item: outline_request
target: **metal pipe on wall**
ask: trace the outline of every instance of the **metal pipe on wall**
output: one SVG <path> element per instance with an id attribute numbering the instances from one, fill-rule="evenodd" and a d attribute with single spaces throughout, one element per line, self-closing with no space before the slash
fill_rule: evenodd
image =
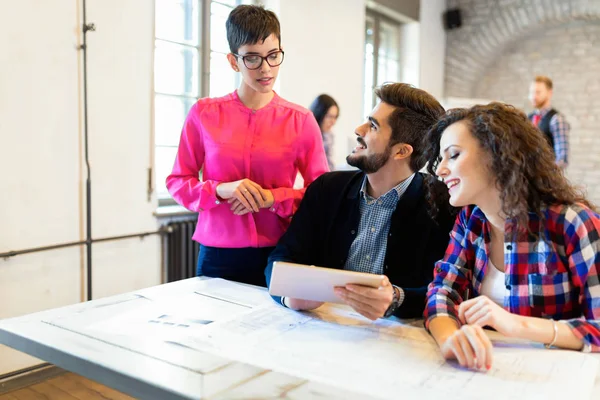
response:
<path id="1" fill-rule="evenodd" d="M 84 142 L 85 162 L 87 171 L 86 184 L 86 245 L 87 261 L 86 265 L 87 269 L 86 273 L 87 277 L 87 300 L 92 300 L 92 241 L 91 218 L 91 171 L 89 157 L 88 122 L 87 79 L 87 31 L 95 31 L 95 25 L 92 23 L 88 24 L 86 16 L 86 0 L 82 0 L 83 20 L 82 30 L 83 34 L 83 43 L 80 48 L 83 53 L 83 97 L 84 119 Z"/>
<path id="2" fill-rule="evenodd" d="M 20 255 L 33 253 L 77 246 L 87 245 L 88 241 L 84 239 L 83 241 L 69 242 L 46 246 L 37 247 L 0 253 L 0 259 L 6 259 Z M 91 239 L 91 243 L 96 243 L 120 240 L 134 238 L 138 238 L 142 239 L 147 236 L 154 235 L 161 235 L 167 232 L 164 227 L 156 231 L 142 232 L 133 234 L 114 236 L 95 239 Z"/>

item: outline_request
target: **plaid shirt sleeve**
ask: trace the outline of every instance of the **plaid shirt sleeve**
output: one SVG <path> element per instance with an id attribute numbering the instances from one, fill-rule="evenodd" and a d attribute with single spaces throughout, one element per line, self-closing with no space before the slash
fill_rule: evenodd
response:
<path id="1" fill-rule="evenodd" d="M 600 352 L 600 224 L 600 219 L 598 215 L 585 208 L 578 208 L 570 207 L 565 216 L 565 244 L 569 262 L 569 266 L 573 283 L 581 288 L 579 299 L 583 316 L 582 318 L 563 321 L 571 327 L 573 333 L 584 342 L 583 352 Z"/>
<path id="2" fill-rule="evenodd" d="M 554 143 L 554 148 L 556 156 L 556 161 L 562 161 L 566 166 L 568 163 L 568 157 L 569 145 L 568 138 L 570 130 L 570 126 L 562 114 L 558 113 L 552 117 L 550 124 L 550 131 L 553 137 Z"/>
<path id="3" fill-rule="evenodd" d="M 450 241 L 443 259 L 437 262 L 434 269 L 434 279 L 428 287 L 424 316 L 426 329 L 429 329 L 429 324 L 432 319 L 438 316 L 447 316 L 454 319 L 461 325 L 458 315 L 458 305 L 466 298 L 465 293 L 472 289 L 471 281 L 472 271 L 472 262 L 473 258 L 467 245 L 467 237 L 468 231 L 467 224 L 470 212 L 466 206 L 458 215 L 450 236 Z"/>

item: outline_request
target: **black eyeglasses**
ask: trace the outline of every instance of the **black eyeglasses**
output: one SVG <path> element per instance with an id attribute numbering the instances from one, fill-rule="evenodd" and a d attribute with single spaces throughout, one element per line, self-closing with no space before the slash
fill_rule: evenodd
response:
<path id="1" fill-rule="evenodd" d="M 246 68 L 250 70 L 255 70 L 260 68 L 265 60 L 270 67 L 274 67 L 279 66 L 283 62 L 284 56 L 284 51 L 280 50 L 269 54 L 265 57 L 258 55 L 241 55 L 233 53 L 237 57 L 241 57 Z"/>

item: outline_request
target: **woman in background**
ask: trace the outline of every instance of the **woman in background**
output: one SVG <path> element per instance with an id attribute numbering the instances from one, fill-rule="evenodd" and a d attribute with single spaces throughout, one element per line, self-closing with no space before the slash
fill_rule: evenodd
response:
<path id="1" fill-rule="evenodd" d="M 543 343 L 548 347 L 600 352 L 600 217 L 586 198 L 573 187 L 556 164 L 552 150 L 541 132 L 530 124 L 525 115 L 513 107 L 498 102 L 484 106 L 451 110 L 432 128 L 427 137 L 427 159 L 429 173 L 441 177 L 448 188 L 451 206 L 463 207 L 456 220 L 444 258 L 435 265 L 433 282 L 429 286 L 425 314 L 425 325 L 437 342 L 445 359 L 456 358 L 461 365 L 471 368 L 491 368 L 493 347 L 482 328 L 488 326 L 507 336 Z"/>
<path id="2" fill-rule="evenodd" d="M 336 101 L 330 96 L 325 94 L 321 94 L 313 101 L 309 108 L 313 113 L 322 133 L 323 142 L 328 164 L 330 170 L 334 170 L 333 153 L 332 155 L 333 149 L 334 138 L 332 130 L 339 116 L 339 107 Z"/>

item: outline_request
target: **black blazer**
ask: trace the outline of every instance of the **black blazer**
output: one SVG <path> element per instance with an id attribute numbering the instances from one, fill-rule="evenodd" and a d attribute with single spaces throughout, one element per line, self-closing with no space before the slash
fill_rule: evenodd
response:
<path id="1" fill-rule="evenodd" d="M 356 236 L 360 220 L 360 190 L 365 174 L 357 171 L 342 171 L 323 174 L 309 186 L 287 232 L 283 235 L 275 249 L 270 256 L 265 271 L 266 281 L 269 286 L 273 262 L 278 261 L 285 261 L 331 268 L 343 269 L 352 243 Z M 405 293 L 405 299 L 394 315 L 402 318 L 421 317 L 424 309 L 427 285 L 433 280 L 434 262 L 442 259 L 449 241 L 449 235 L 455 219 L 444 206 L 435 221 L 430 217 L 424 191 L 424 175 L 418 172 L 397 205 L 392 217 L 384 265 L 384 273 L 394 285 L 401 287 Z"/>

